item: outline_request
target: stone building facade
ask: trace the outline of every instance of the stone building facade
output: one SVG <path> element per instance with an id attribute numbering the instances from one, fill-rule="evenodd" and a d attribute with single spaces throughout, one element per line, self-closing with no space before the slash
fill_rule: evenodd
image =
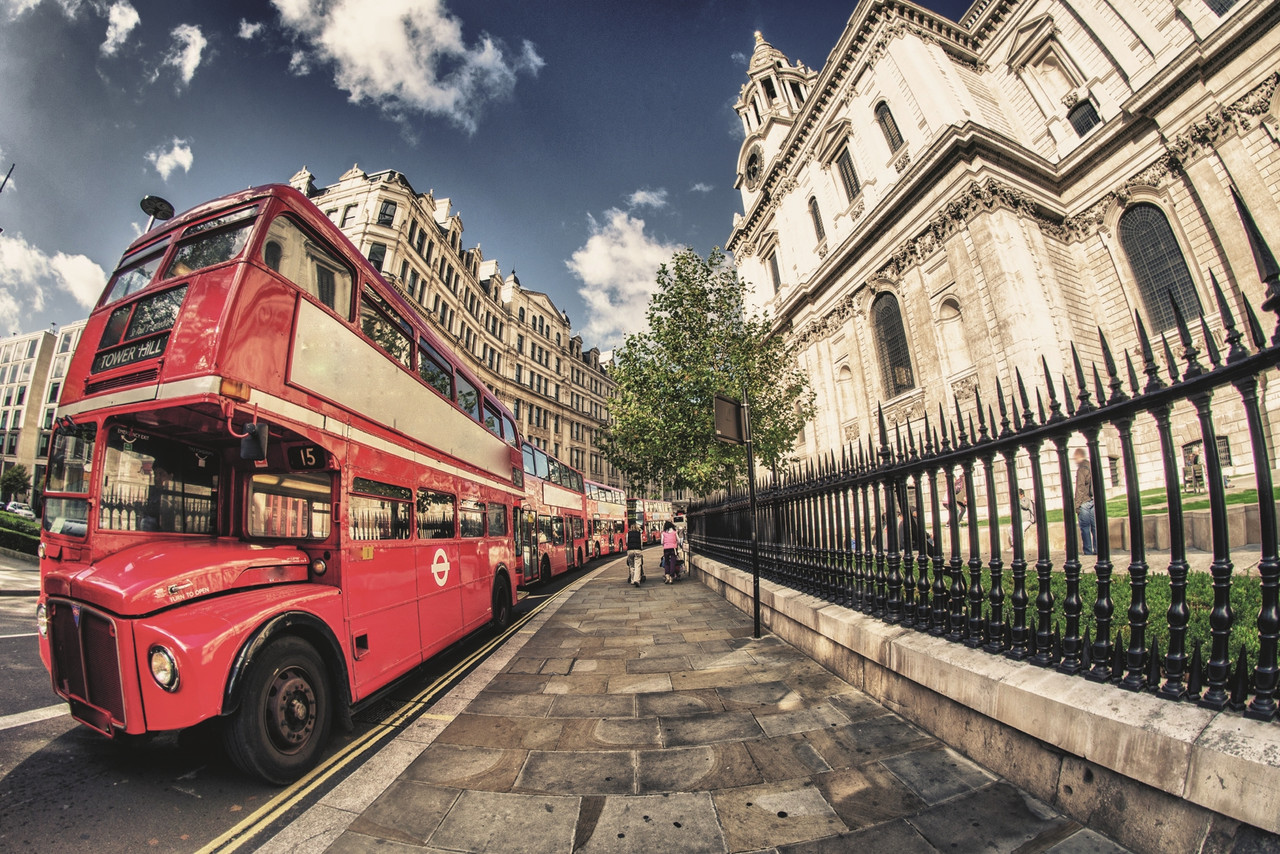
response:
<path id="1" fill-rule="evenodd" d="M 403 174 L 390 169 L 368 174 L 355 165 L 330 186 L 317 188 L 313 174 L 304 167 L 289 182 L 312 199 L 394 286 L 401 290 L 516 416 L 527 439 L 598 482 L 623 487 L 621 475 L 609 465 L 594 445 L 598 433 L 608 423 L 610 402 L 616 390 L 597 348 L 585 349 L 581 336 L 574 333 L 567 315 L 545 293 L 523 287 L 514 270 L 504 275 L 496 260 L 485 258 L 479 246 L 464 249 L 462 217 L 453 211 L 451 200 L 416 191 Z"/>
<path id="2" fill-rule="evenodd" d="M 905 0 L 862 0 L 821 69 L 791 61 L 759 35 L 736 109 L 745 133 L 737 169 L 743 205 L 727 244 L 756 302 L 795 343 L 815 386 L 818 411 L 796 446 L 799 457 L 816 457 L 869 437 L 881 405 L 890 423 L 918 423 L 925 413 L 974 411 L 975 388 L 992 404 L 997 381 L 1013 389 L 1016 371 L 1043 387 L 1042 358 L 1057 377 L 1071 373 L 1070 346 L 1101 366 L 1099 328 L 1116 352 L 1137 349 L 1136 315 L 1157 336 L 1174 330 L 1169 293 L 1186 315 L 1222 340 L 1210 277 L 1216 277 L 1241 318 L 1241 297 L 1260 307 L 1263 292 L 1232 193 L 1237 194 L 1274 246 L 1280 242 L 1280 6 L 1270 0 L 978 0 L 957 24 Z M 1224 398 L 1219 445 L 1238 450 L 1227 472 L 1251 471 L 1244 421 Z M 1188 454 L 1199 437 L 1191 413 L 1174 413 Z M 1114 434 L 1105 444 L 1115 473 L 1119 452 Z"/>
<path id="3" fill-rule="evenodd" d="M 43 483 L 52 432 L 54 414 L 70 359 L 87 319 L 64 325 L 60 330 L 47 330 L 16 335 L 0 342 L 0 472 L 18 464 L 24 465 L 37 485 Z"/>

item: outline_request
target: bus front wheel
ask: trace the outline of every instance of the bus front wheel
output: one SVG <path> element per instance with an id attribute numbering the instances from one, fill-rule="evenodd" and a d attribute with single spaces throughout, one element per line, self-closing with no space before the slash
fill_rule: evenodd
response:
<path id="1" fill-rule="evenodd" d="M 504 630 L 511 625 L 512 617 L 512 606 L 510 590 L 505 577 L 500 575 L 495 580 L 493 595 L 492 618 L 492 625 L 499 630 Z"/>
<path id="2" fill-rule="evenodd" d="M 296 780 L 314 765 L 327 738 L 331 717 L 329 676 L 325 664 L 310 644 L 297 637 L 286 637 L 269 644 L 255 664 L 246 684 L 241 704 L 224 728 L 224 745 L 231 759 L 243 771 L 272 783 L 283 785 Z"/>

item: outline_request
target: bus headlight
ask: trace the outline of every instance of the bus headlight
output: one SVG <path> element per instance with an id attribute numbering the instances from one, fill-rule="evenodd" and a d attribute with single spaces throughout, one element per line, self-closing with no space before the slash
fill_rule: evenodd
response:
<path id="1" fill-rule="evenodd" d="M 173 654 L 163 646 L 155 645 L 149 649 L 149 664 L 152 675 L 158 685 L 166 691 L 172 692 L 177 689 L 179 681 L 177 664 Z"/>
<path id="2" fill-rule="evenodd" d="M 327 570 L 327 564 L 323 557 L 316 557 L 311 560 L 310 565 L 310 570 L 313 575 L 318 576 L 323 576 Z"/>
<path id="3" fill-rule="evenodd" d="M 41 542 L 38 547 L 38 558 L 42 560 L 46 557 L 46 546 L 44 542 Z"/>
<path id="4" fill-rule="evenodd" d="M 39 603 L 36 608 L 36 623 L 39 634 L 41 638 L 47 638 L 48 634 L 48 620 L 47 609 L 44 603 Z"/>

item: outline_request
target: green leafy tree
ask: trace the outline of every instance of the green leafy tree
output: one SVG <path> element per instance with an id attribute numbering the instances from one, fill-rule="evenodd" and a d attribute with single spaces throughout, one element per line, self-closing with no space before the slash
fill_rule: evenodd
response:
<path id="1" fill-rule="evenodd" d="M 785 462 L 800 430 L 813 412 L 813 394 L 784 338 L 772 334 L 768 318 L 746 312 L 743 282 L 718 248 L 705 259 L 692 249 L 683 249 L 657 271 L 657 291 L 647 309 L 648 331 L 629 336 L 615 354 L 612 375 L 619 385 L 611 409 L 612 422 L 598 443 L 603 454 L 634 483 L 686 489 L 703 494 L 743 482 L 746 471 L 745 449 L 714 440 L 713 398 L 717 394 L 740 399 L 745 385 L 750 399 L 753 443 L 759 469 Z"/>
<path id="2" fill-rule="evenodd" d="M 0 475 L 0 492 L 4 497 L 6 502 L 19 495 L 26 494 L 31 488 L 31 476 L 24 464 L 17 464 L 4 471 L 3 475 Z"/>

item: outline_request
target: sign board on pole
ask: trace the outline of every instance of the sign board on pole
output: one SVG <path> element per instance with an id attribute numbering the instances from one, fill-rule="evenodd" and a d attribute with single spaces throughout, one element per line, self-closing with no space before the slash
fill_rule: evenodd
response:
<path id="1" fill-rule="evenodd" d="M 719 441 L 734 444 L 742 444 L 745 440 L 741 417 L 742 409 L 740 401 L 717 394 L 714 398 L 714 422 L 715 438 Z"/>

